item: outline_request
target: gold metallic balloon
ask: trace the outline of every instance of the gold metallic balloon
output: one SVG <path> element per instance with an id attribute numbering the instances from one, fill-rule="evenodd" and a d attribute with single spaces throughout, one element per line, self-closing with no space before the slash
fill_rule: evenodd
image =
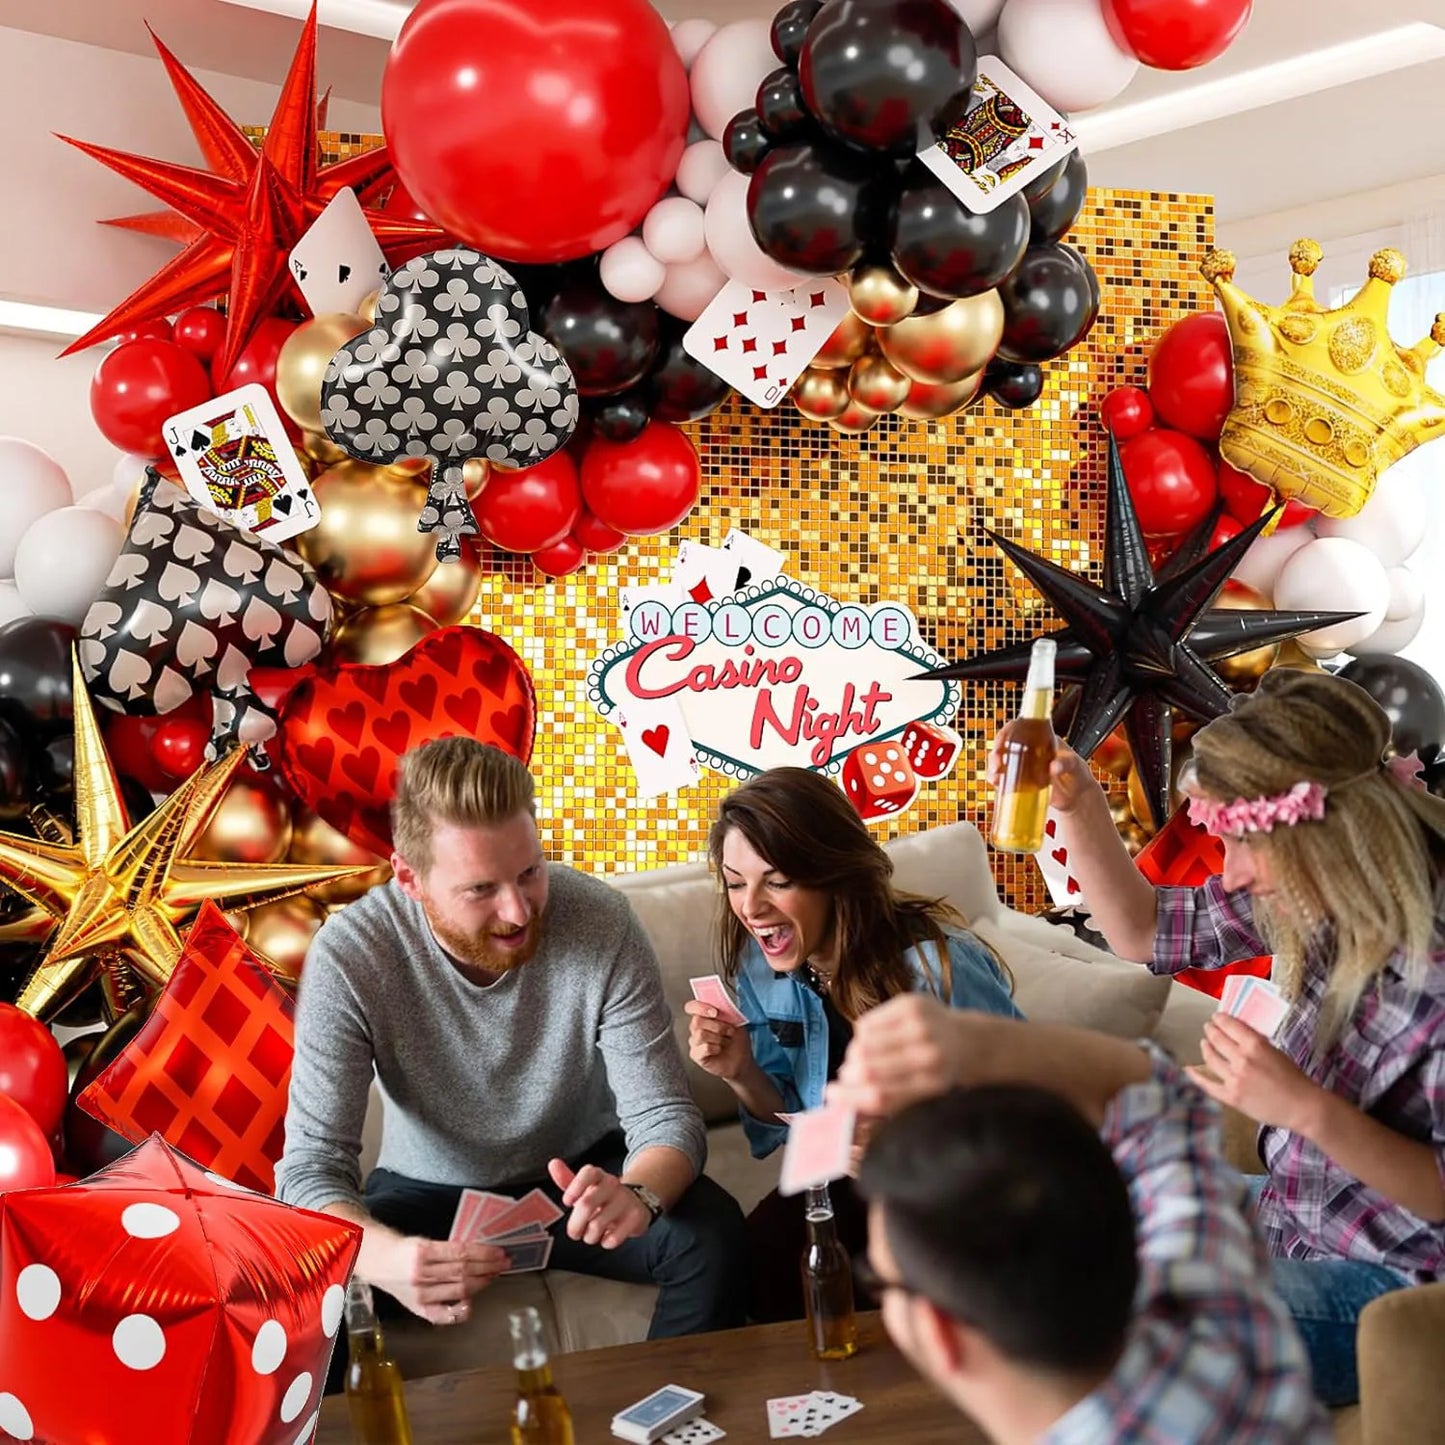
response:
<path id="1" fill-rule="evenodd" d="M 983 372 L 977 372 L 953 384 L 939 385 L 913 380 L 905 399 L 894 408 L 899 415 L 913 420 L 933 420 L 951 416 L 969 406 L 979 395 L 982 383 Z"/>
<path id="2" fill-rule="evenodd" d="M 983 369 L 996 352 L 1003 335 L 1005 309 L 996 291 L 991 291 L 959 300 L 932 314 L 912 317 L 878 332 L 880 350 L 896 368 L 913 379 L 937 385 L 955 383 Z"/>
<path id="3" fill-rule="evenodd" d="M 393 477 L 429 485 L 431 477 L 432 461 L 430 457 L 406 457 L 388 465 L 385 469 Z"/>
<path id="4" fill-rule="evenodd" d="M 1278 660 L 1280 653 L 1280 644 L 1272 643 L 1226 658 L 1215 661 L 1212 665 L 1225 682 L 1237 690 L 1250 690 Z M 1232 581 L 1226 585 L 1213 604 L 1214 608 L 1247 611 L 1268 611 L 1272 606 L 1269 599 L 1256 590 L 1241 583 Z"/>
<path id="5" fill-rule="evenodd" d="M 870 430 L 879 420 L 881 414 L 871 410 L 854 401 L 850 400 L 849 404 L 840 415 L 829 420 L 827 424 L 835 430 L 848 435 L 858 435 Z"/>
<path id="6" fill-rule="evenodd" d="M 418 608 L 405 603 L 395 603 L 384 606 L 365 608 L 355 613 L 339 626 L 324 653 L 325 658 L 332 664 L 355 663 L 382 665 L 396 661 L 436 628 L 432 618 Z"/>
<path id="7" fill-rule="evenodd" d="M 306 895 L 302 894 L 251 910 L 246 937 L 246 945 L 278 974 L 293 980 L 301 978 L 306 953 L 314 935 L 328 915 L 324 904 Z"/>
<path id="8" fill-rule="evenodd" d="M 278 862 L 285 858 L 292 840 L 292 826 L 289 806 L 276 787 L 238 776 L 222 798 L 195 847 L 195 855 L 204 859 L 233 863 L 264 864 Z"/>
<path id="9" fill-rule="evenodd" d="M 278 354 L 276 364 L 275 393 L 283 409 L 306 432 L 322 431 L 321 396 L 323 379 L 333 357 L 348 341 L 368 329 L 369 323 L 359 315 L 347 313 L 327 313 L 303 322 L 287 337 Z"/>
<path id="10" fill-rule="evenodd" d="M 854 363 L 848 374 L 848 391 L 852 400 L 871 411 L 882 413 L 893 411 L 907 398 L 913 383 L 880 355 L 869 353 Z"/>
<path id="11" fill-rule="evenodd" d="M 310 811 L 298 806 L 296 810 L 290 856 L 293 862 L 364 868 L 369 870 L 311 890 L 309 895 L 328 905 L 340 905 L 352 901 L 373 887 L 391 879 L 390 864 L 359 846 Z"/>
<path id="12" fill-rule="evenodd" d="M 430 578 L 408 600 L 409 604 L 423 611 L 441 628 L 465 621 L 475 606 L 482 584 L 481 555 L 478 548 L 464 546 L 460 557 L 437 565 Z"/>
<path id="13" fill-rule="evenodd" d="M 1293 638 L 1280 643 L 1274 667 L 1285 667 L 1312 672 L 1323 673 L 1327 671 L 1318 661 L 1303 650 Z"/>
<path id="14" fill-rule="evenodd" d="M 1119 829 L 1119 834 L 1131 856 L 1137 856 L 1147 844 L 1151 835 L 1140 825 L 1136 823 L 1129 823 Z"/>
<path id="15" fill-rule="evenodd" d="M 918 289 L 887 265 L 861 265 L 852 272 L 849 287 L 851 309 L 856 316 L 872 328 L 895 324 L 912 315 L 919 298 Z"/>
<path id="16" fill-rule="evenodd" d="M 364 296 L 357 308 L 357 314 L 370 325 L 375 324 L 376 310 L 380 294 L 380 288 Z"/>
<path id="17" fill-rule="evenodd" d="M 476 500 L 491 478 L 491 465 L 485 458 L 470 458 L 463 463 L 463 482 L 467 500 Z"/>
<path id="18" fill-rule="evenodd" d="M 847 374 L 838 369 L 817 369 L 810 366 L 793 386 L 792 398 L 797 409 L 804 417 L 814 421 L 827 421 L 841 414 L 850 402 Z"/>
<path id="19" fill-rule="evenodd" d="M 374 607 L 402 601 L 424 584 L 436 566 L 435 538 L 416 529 L 426 497 L 426 488 L 392 470 L 349 460 L 329 468 L 314 480 L 313 489 L 322 514 L 317 526 L 296 536 L 296 548 L 314 568 L 329 591 L 346 601 Z"/>
<path id="20" fill-rule="evenodd" d="M 837 369 L 849 366 L 870 349 L 874 330 L 850 310 L 843 318 L 811 362 L 811 367 L 822 370 Z"/>
<path id="21" fill-rule="evenodd" d="M 308 431 L 303 434 L 303 450 L 316 466 L 324 469 L 349 460 L 349 454 L 342 448 L 333 443 L 322 431 Z"/>

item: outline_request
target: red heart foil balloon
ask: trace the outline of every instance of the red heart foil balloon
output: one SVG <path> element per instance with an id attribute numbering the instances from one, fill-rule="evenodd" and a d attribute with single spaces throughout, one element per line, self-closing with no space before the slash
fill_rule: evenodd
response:
<path id="1" fill-rule="evenodd" d="M 389 809 L 401 754 L 424 743 L 449 736 L 472 736 L 528 762 L 533 747 L 536 713 L 533 681 L 522 659 L 499 637 L 473 626 L 446 627 L 425 638 L 400 659 L 387 665 L 346 664 L 314 673 L 289 693 L 281 705 L 275 750 L 290 786 L 312 811 L 359 846 L 385 857 L 392 849 Z"/>

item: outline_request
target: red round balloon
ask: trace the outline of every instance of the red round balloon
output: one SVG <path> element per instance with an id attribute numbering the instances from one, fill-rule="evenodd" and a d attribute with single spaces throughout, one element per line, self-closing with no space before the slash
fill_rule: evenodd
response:
<path id="1" fill-rule="evenodd" d="M 8 1096 L 27 1111 L 45 1137 L 52 1136 L 60 1125 L 69 1091 L 67 1064 L 63 1053 L 50 1030 L 31 1015 L 8 1003 L 0 1003 L 0 1095 Z"/>
<path id="2" fill-rule="evenodd" d="M 657 534 L 671 530 L 689 514 L 697 502 L 701 484 L 701 469 L 697 451 L 688 436 L 673 424 L 653 421 L 636 437 L 626 442 L 592 441 L 584 455 L 581 472 L 583 496 L 591 512 L 606 525 L 632 536 Z"/>
<path id="3" fill-rule="evenodd" d="M 165 727 L 183 721 L 202 729 L 208 737 L 212 724 L 213 704 L 209 691 L 195 694 L 178 708 L 160 716 L 130 716 L 106 712 L 101 715 L 108 755 L 116 772 L 137 782 L 152 793 L 168 793 L 174 790 L 176 779 L 161 768 L 153 749 L 156 736 Z M 298 677 L 306 675 L 302 672 L 291 676 Z"/>
<path id="4" fill-rule="evenodd" d="M 150 743 L 151 754 L 157 766 L 166 777 L 168 786 L 189 776 L 200 768 L 205 760 L 205 750 L 211 736 L 211 727 L 195 718 L 179 718 L 168 715 L 159 719 Z"/>
<path id="5" fill-rule="evenodd" d="M 571 535 L 549 547 L 540 549 L 532 554 L 532 561 L 539 570 L 552 577 L 566 576 L 576 572 L 585 564 L 587 554 L 585 548 Z"/>
<path id="6" fill-rule="evenodd" d="M 435 224 L 430 216 L 425 213 L 403 184 L 397 181 L 381 209 L 385 214 L 399 219 L 431 224 Z"/>
<path id="7" fill-rule="evenodd" d="M 181 312 L 174 323 L 174 339 L 208 366 L 214 359 L 224 340 L 227 321 L 217 309 L 205 306 L 196 306 Z"/>
<path id="8" fill-rule="evenodd" d="M 565 449 L 529 468 L 511 472 L 496 470 L 472 505 L 482 536 L 493 545 L 508 552 L 533 553 L 554 546 L 568 536 L 581 512 L 582 505 L 576 465 Z"/>
<path id="9" fill-rule="evenodd" d="M 1240 533 L 1243 529 L 1240 523 L 1226 511 L 1220 516 L 1211 533 L 1208 545 L 1208 550 L 1213 551 Z"/>
<path id="10" fill-rule="evenodd" d="M 630 233 L 670 186 L 685 145 L 690 112 L 689 82 L 665 23 L 647 0 L 444 0 L 422 0 L 411 12 L 391 50 L 382 83 L 382 119 L 396 173 L 415 200 L 439 226 L 496 257 L 537 264 L 570 260 L 601 250 Z"/>
<path id="11" fill-rule="evenodd" d="M 123 451 L 145 457 L 165 456 L 162 426 L 171 415 L 208 400 L 213 394 L 205 368 L 191 353 L 168 339 L 144 338 L 123 343 L 103 357 L 90 384 L 90 407 L 95 423 L 106 439 Z"/>
<path id="12" fill-rule="evenodd" d="M 1132 439 L 1121 447 L 1120 452 L 1125 477 L 1144 534 L 1151 537 L 1172 536 L 1189 531 L 1207 516 L 1219 498 L 1214 460 L 1199 442 L 1179 432 L 1157 427 Z"/>
<path id="13" fill-rule="evenodd" d="M 1154 421 L 1154 410 L 1147 393 L 1138 386 L 1117 387 L 1107 394 L 1100 405 L 1100 416 L 1105 428 L 1121 443 L 1148 430 Z"/>
<path id="14" fill-rule="evenodd" d="M 574 525 L 571 534 L 581 546 L 594 553 L 605 554 L 614 552 L 624 545 L 627 539 L 626 534 L 604 523 L 589 511 L 584 510 Z"/>
<path id="15" fill-rule="evenodd" d="M 268 317 L 261 321 L 227 373 L 221 377 L 213 365 L 212 370 L 217 396 L 252 382 L 259 382 L 267 391 L 275 403 L 288 435 L 298 444 L 302 438 L 302 431 L 291 419 L 277 397 L 275 386 L 277 361 L 281 348 L 300 323 L 292 318 Z"/>
<path id="16" fill-rule="evenodd" d="M 1227 325 L 1221 313 L 1199 311 L 1172 325 L 1155 344 L 1148 366 L 1148 393 L 1159 422 L 1207 442 L 1217 440 L 1234 401 L 1232 348 Z"/>
<path id="17" fill-rule="evenodd" d="M 53 1156 L 45 1134 L 23 1106 L 6 1095 L 0 1095 L 0 1195 L 9 1191 L 48 1187 L 55 1182 L 55 1168 Z"/>
<path id="18" fill-rule="evenodd" d="M 1221 461 L 1218 473 L 1219 490 L 1229 514 L 1244 526 L 1257 519 L 1270 500 L 1270 490 L 1252 477 Z M 1317 515 L 1316 510 L 1305 506 L 1294 498 L 1286 502 L 1283 514 L 1276 524 L 1276 530 L 1301 525 Z"/>
<path id="19" fill-rule="evenodd" d="M 174 339 L 174 329 L 171 322 L 163 317 L 157 317 L 116 334 L 116 340 L 121 343 L 142 339 L 151 339 L 170 340 Z"/>
<path id="20" fill-rule="evenodd" d="M 1238 36 L 1251 16 L 1252 0 L 1103 0 L 1103 13 L 1113 37 L 1122 48 L 1134 54 L 1144 65 L 1166 70 L 1186 70 L 1202 65 L 1220 56 Z"/>

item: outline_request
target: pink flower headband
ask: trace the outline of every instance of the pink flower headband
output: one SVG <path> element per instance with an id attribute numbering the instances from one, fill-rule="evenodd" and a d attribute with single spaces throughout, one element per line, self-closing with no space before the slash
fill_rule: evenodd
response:
<path id="1" fill-rule="evenodd" d="M 1324 818 L 1327 789 L 1318 782 L 1306 780 L 1279 794 L 1224 803 L 1197 796 L 1190 797 L 1188 807 L 1189 820 L 1215 836 L 1242 836 L 1255 833 L 1269 833 L 1277 826 L 1292 826 L 1302 821 L 1318 821 Z M 1402 786 L 1422 789 L 1426 786 L 1419 775 L 1423 766 L 1415 753 L 1404 756 L 1395 756 L 1381 763 L 1380 769 Z"/>

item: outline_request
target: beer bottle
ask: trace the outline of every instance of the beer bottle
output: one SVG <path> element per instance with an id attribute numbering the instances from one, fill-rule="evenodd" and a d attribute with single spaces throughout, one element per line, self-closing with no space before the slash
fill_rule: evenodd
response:
<path id="1" fill-rule="evenodd" d="M 354 1276 L 347 1287 L 345 1307 L 350 1359 L 345 1388 L 356 1445 L 413 1445 L 404 1399 L 403 1380 L 396 1364 L 386 1352 L 383 1336 L 376 1317 L 371 1290 L 363 1279 Z"/>
<path id="2" fill-rule="evenodd" d="M 541 1320 L 535 1307 L 527 1307 L 510 1313 L 510 1325 L 517 1382 L 517 1394 L 512 1414 L 511 1445 L 575 1445 L 570 1411 L 554 1382 L 544 1342 Z"/>
<path id="3" fill-rule="evenodd" d="M 1039 639 L 1033 643 L 1022 708 L 1018 717 L 1006 724 L 1001 732 L 1002 776 L 995 800 L 991 841 L 996 848 L 1006 852 L 1037 853 L 1043 846 L 1051 785 L 1050 768 L 1058 746 L 1051 721 L 1056 645 L 1052 639 Z"/>
<path id="4" fill-rule="evenodd" d="M 807 1245 L 802 1262 L 803 1288 L 812 1347 L 815 1357 L 821 1360 L 839 1360 L 851 1357 L 858 1350 L 850 1258 L 837 1236 L 833 1207 L 827 1185 L 808 1189 L 806 1201 Z"/>

